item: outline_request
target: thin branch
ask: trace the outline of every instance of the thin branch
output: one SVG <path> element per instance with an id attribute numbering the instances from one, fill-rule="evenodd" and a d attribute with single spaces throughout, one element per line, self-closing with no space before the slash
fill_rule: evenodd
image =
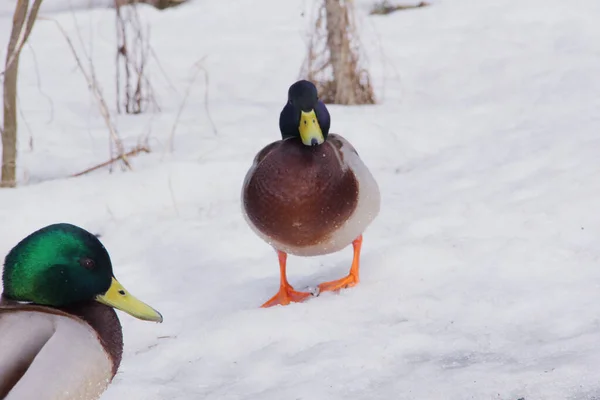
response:
<path id="1" fill-rule="evenodd" d="M 121 115 L 120 94 L 120 74 L 120 69 L 118 65 L 121 54 L 125 51 L 125 45 L 123 45 L 118 47 L 115 57 L 116 57 L 115 63 L 117 67 L 116 70 L 116 103 L 117 113 Z M 118 4 L 118 0 L 115 0 L 115 6 L 116 10 L 115 17 L 116 15 L 117 35 L 117 42 L 121 44 L 122 38 L 122 30 L 119 29 L 121 18 L 121 10 Z"/>
<path id="2" fill-rule="evenodd" d="M 213 129 L 214 135 L 218 134 L 216 127 L 211 117 L 208 106 L 208 72 L 201 62 L 205 59 L 205 57 L 195 63 L 196 70 L 195 71 L 190 82 L 186 88 L 182 102 L 178 110 L 169 138 L 169 150 L 171 153 L 174 149 L 174 140 L 175 132 L 179 122 L 181 115 L 186 104 L 192 88 L 200 72 L 204 73 L 206 89 L 205 87 L 205 108 L 208 117 Z"/>
<path id="3" fill-rule="evenodd" d="M 173 189 L 172 184 L 171 176 L 169 174 L 168 183 L 169 189 L 171 198 L 176 215 L 179 216 L 179 212 L 178 208 L 177 203 Z"/>
<path id="4" fill-rule="evenodd" d="M 127 157 L 131 157 L 137 155 L 141 153 L 150 153 L 150 151 L 147 147 L 143 146 L 138 146 L 132 150 L 122 155 L 117 155 L 119 156 L 114 157 L 107 161 L 89 168 L 81 172 L 71 175 L 71 177 L 78 177 L 96 170 L 101 168 L 112 164 L 115 162 L 123 159 L 123 156 Z"/>
<path id="5" fill-rule="evenodd" d="M 197 67 L 204 72 L 205 83 L 204 104 L 206 113 L 215 135 L 218 135 L 218 131 L 216 126 L 212 118 L 209 108 L 209 74 L 207 69 L 201 64 L 197 63 Z"/>
<path id="6" fill-rule="evenodd" d="M 185 91 L 183 99 L 181 104 L 177 112 L 173 126 L 170 133 L 169 140 L 169 151 L 173 153 L 174 147 L 174 140 L 175 132 L 177 127 L 183 110 L 185 106 L 193 85 L 197 77 L 201 70 L 197 68 L 192 78 Z"/>
<path id="7" fill-rule="evenodd" d="M 159 69 L 163 75 L 166 81 L 172 90 L 177 94 L 179 94 L 177 90 L 170 79 L 168 75 L 165 71 L 154 49 L 151 45 L 148 45 L 150 53 L 154 58 L 157 64 Z"/>
<path id="8" fill-rule="evenodd" d="M 51 97 L 42 90 L 41 79 L 36 54 L 33 48 L 29 42 L 28 47 L 31 52 L 33 59 L 33 63 L 36 76 L 36 81 L 38 90 L 42 96 L 44 96 L 48 101 L 50 105 L 50 118 L 48 122 L 49 123 L 53 122 L 54 112 L 54 105 Z"/>
<path id="9" fill-rule="evenodd" d="M 30 151 L 33 151 L 33 132 L 26 118 L 22 108 L 20 105 L 20 99 L 17 95 L 17 100 L 18 108 L 17 106 L 20 116 L 24 123 L 26 128 L 29 133 L 29 143 Z"/>
<path id="10" fill-rule="evenodd" d="M 82 34 L 71 2 L 69 2 L 71 14 L 76 30 L 77 38 L 81 46 L 83 53 L 89 64 L 90 71 L 87 75 L 79 58 L 76 54 L 74 46 L 72 42 L 60 24 L 56 20 L 55 22 L 59 27 L 67 40 L 74 55 L 77 61 L 78 66 L 86 78 L 86 80 L 91 91 L 96 95 L 98 95 L 101 101 L 99 104 L 100 111 L 109 129 L 110 134 L 112 140 L 109 140 L 109 154 L 113 155 L 113 145 L 116 145 L 118 154 L 122 155 L 124 152 L 124 148 L 117 132 L 116 128 L 110 119 L 110 114 L 104 100 L 97 82 L 94 65 L 91 55 L 87 52 Z M 127 159 L 123 157 L 123 162 L 126 167 L 132 169 Z M 93 35 L 90 35 L 90 52 L 93 52 L 93 43 L 92 39 Z M 112 172 L 112 163 L 109 170 Z M 91 29 L 91 24 L 89 24 Z"/>
<path id="11" fill-rule="evenodd" d="M 117 69 L 117 106 L 120 114 L 122 108 L 121 101 L 122 99 L 125 112 L 129 114 L 138 114 L 143 112 L 149 107 L 161 111 L 156 99 L 151 82 L 147 75 L 147 64 L 150 52 L 150 26 L 145 27 L 137 7 L 138 1 L 134 0 L 130 7 L 123 7 L 122 1 L 115 0 L 116 14 L 117 48 L 117 57 L 116 61 Z M 121 79 L 121 74 L 124 74 L 124 79 Z"/>
<path id="12" fill-rule="evenodd" d="M 46 20 L 54 22 L 65 38 L 78 65 L 87 82 L 89 87 L 98 103 L 101 114 L 109 131 L 110 135 L 118 149 L 118 158 L 122 159 L 123 163 L 130 169 L 132 168 L 127 159 L 127 154 L 124 154 L 123 145 L 111 120 L 109 111 L 93 73 L 93 67 L 91 75 L 85 70 L 72 42 L 67 33 L 59 22 L 51 18 L 44 17 L 40 17 L 40 19 Z"/>
<path id="13" fill-rule="evenodd" d="M 83 38 L 81 34 L 81 30 L 79 26 L 77 17 L 76 16 L 75 10 L 73 7 L 72 1 L 69 1 L 69 10 L 74 24 L 76 29 L 75 30 L 79 43 L 86 58 L 89 62 L 91 66 L 92 60 L 90 55 L 88 54 L 86 50 L 85 45 Z"/>

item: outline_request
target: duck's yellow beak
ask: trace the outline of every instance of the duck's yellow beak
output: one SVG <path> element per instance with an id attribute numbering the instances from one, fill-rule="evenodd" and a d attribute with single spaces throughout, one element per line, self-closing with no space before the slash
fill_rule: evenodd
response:
<path id="1" fill-rule="evenodd" d="M 302 141 L 304 145 L 311 146 L 322 144 L 325 140 L 315 112 L 313 110 L 309 112 L 301 111 L 301 117 L 299 127 L 300 136 Z"/>
<path id="2" fill-rule="evenodd" d="M 99 295 L 96 297 L 96 301 L 125 312 L 139 319 L 148 321 L 163 322 L 163 318 L 161 314 L 148 305 L 142 302 L 132 295 L 113 277 L 111 285 L 108 290 L 104 295 Z"/>

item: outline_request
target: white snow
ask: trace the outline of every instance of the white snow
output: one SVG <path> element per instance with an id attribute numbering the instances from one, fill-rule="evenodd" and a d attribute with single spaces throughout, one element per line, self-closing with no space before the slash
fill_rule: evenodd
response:
<path id="1" fill-rule="evenodd" d="M 256 151 L 279 137 L 277 122 L 289 85 L 299 77 L 313 0 L 200 0 L 163 12 L 142 6 L 143 21 L 150 23 L 152 44 L 168 81 L 152 59 L 151 74 L 162 112 L 135 116 L 115 116 L 115 53 L 114 10 L 77 7 L 71 12 L 64 2 L 56 2 L 42 14 L 61 22 L 78 48 L 91 53 L 100 84 L 128 149 L 148 134 L 153 153 L 132 158 L 133 172 L 101 170 L 75 179 L 67 176 L 108 159 L 108 132 L 62 35 L 52 21 L 39 21 L 22 56 L 19 85 L 20 122 L 19 189 L 0 191 L 0 254 L 6 254 L 17 241 L 35 229 L 54 222 L 71 222 L 98 234 L 110 252 L 118 279 L 134 294 L 164 313 L 162 325 L 138 321 L 120 312 L 126 343 L 121 370 L 102 399 L 242 399 L 246 400 L 315 399 L 429 399 L 578 400 L 600 398 L 600 213 L 597 208 L 600 195 L 600 3 L 595 0 L 497 0 L 493 1 L 440 0 L 427 7 L 380 16 L 367 15 L 373 1 L 360 0 L 357 17 L 380 104 L 362 107 L 331 106 L 332 130 L 350 139 L 380 184 L 383 210 L 364 236 L 361 282 L 356 288 L 284 307 L 258 308 L 278 290 L 278 266 L 274 251 L 247 228 L 240 210 L 240 185 Z M 349 249 L 333 255 L 311 258 L 289 257 L 289 279 L 297 290 L 346 275 L 353 254 Z M 209 76 L 209 110 L 217 128 L 216 135 L 205 110 L 204 77 L 198 74 L 175 132 L 174 152 L 167 151 L 171 130 L 197 62 L 201 58 Z M 0 13 L 0 42 L 3 52 L 10 29 L 10 7 Z"/>

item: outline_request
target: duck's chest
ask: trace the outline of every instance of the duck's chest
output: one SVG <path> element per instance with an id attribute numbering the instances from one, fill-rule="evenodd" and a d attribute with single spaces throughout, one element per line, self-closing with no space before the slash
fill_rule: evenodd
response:
<path id="1" fill-rule="evenodd" d="M 339 190 L 339 186 L 349 184 L 353 174 L 344 163 L 343 155 L 332 145 L 328 141 L 321 146 L 310 147 L 303 145 L 299 141 L 287 140 L 282 142 L 265 156 L 263 160 L 256 166 L 250 184 L 257 184 L 286 196 L 301 195 L 323 196 L 332 191 Z"/>
<path id="2" fill-rule="evenodd" d="M 310 148 L 289 140 L 282 143 L 266 155 L 256 167 L 247 181 L 244 190 L 243 197 L 245 212 L 254 225 L 264 234 L 278 241 L 296 246 L 306 246 L 323 241 L 344 223 L 354 211 L 358 202 L 358 184 L 354 172 L 345 166 L 343 155 L 327 142 L 320 146 Z"/>
<path id="3" fill-rule="evenodd" d="M 0 308 L 0 347 L 2 351 L 0 355 L 0 397 L 9 400 L 80 400 L 97 399 L 105 390 L 113 376 L 113 363 L 101 343 L 97 334 L 89 325 L 69 316 L 40 311 L 24 311 L 4 310 Z"/>

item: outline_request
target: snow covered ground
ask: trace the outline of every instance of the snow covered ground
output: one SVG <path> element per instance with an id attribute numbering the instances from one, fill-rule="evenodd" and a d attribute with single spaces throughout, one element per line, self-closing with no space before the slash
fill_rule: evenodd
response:
<path id="1" fill-rule="evenodd" d="M 126 345 L 121 370 L 102 399 L 203 399 L 220 400 L 341 399 L 516 400 L 600 398 L 600 211 L 600 77 L 600 3 L 595 0 L 527 0 L 515 1 L 438 0 L 432 6 L 380 16 L 367 16 L 372 0 L 359 1 L 358 16 L 380 105 L 363 107 L 331 106 L 332 131 L 345 135 L 355 146 L 379 182 L 383 199 L 381 214 L 365 235 L 360 286 L 337 294 L 325 294 L 306 303 L 260 310 L 259 306 L 278 290 L 278 266 L 273 250 L 251 233 L 241 216 L 239 194 L 244 175 L 258 149 L 278 138 L 277 117 L 302 63 L 313 0 L 199 0 L 164 13 L 143 6 L 142 18 L 151 25 L 152 44 L 168 81 L 154 61 L 151 71 L 162 113 L 115 118 L 128 148 L 148 134 L 153 153 L 132 159 L 134 172 L 97 172 L 74 179 L 66 176 L 108 159 L 108 136 L 105 125 L 63 38 L 53 21 L 39 21 L 21 59 L 19 189 L 0 191 L 0 255 L 28 233 L 52 222 L 70 222 L 100 234 L 113 259 L 116 276 L 130 291 L 162 312 L 166 321 L 160 325 L 139 321 L 121 313 Z M 61 7 L 56 0 L 43 13 L 61 23 L 80 49 L 87 48 L 109 105 L 114 108 L 114 16 L 112 10 Z M 327 257 L 289 259 L 290 281 L 299 289 L 345 275 L 351 261 L 351 249 Z M 198 75 L 176 129 L 173 153 L 168 151 L 169 136 L 196 64 L 201 58 L 209 74 L 209 109 L 217 129 L 216 135 L 204 108 L 204 78 Z M 11 6 L 0 12 L 0 45 L 8 41 Z"/>

